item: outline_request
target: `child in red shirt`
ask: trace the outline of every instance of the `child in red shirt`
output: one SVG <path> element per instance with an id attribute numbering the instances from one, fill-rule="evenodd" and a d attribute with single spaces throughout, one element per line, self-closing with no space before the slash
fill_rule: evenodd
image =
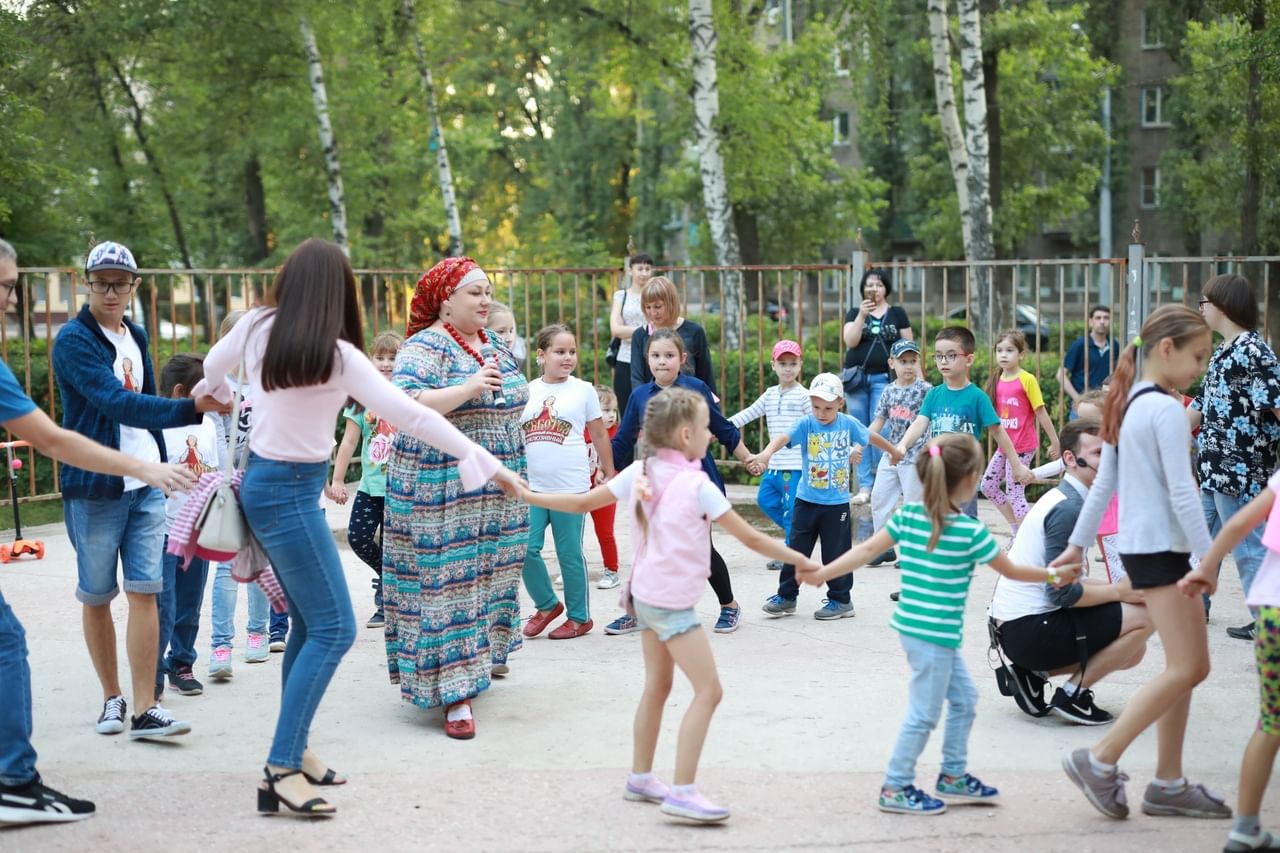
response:
<path id="1" fill-rule="evenodd" d="M 614 531 L 616 504 L 611 503 L 591 512 L 592 522 L 600 548 L 605 569 L 597 585 L 598 589 L 611 589 L 620 586 L 618 573 L 619 565 L 618 551 Z M 603 422 L 611 440 L 618 430 L 618 400 L 614 391 L 606 385 L 596 385 L 595 389 L 599 399 Z M 593 446 L 588 439 L 587 444 L 591 467 L 591 480 L 593 487 L 604 482 Z"/>

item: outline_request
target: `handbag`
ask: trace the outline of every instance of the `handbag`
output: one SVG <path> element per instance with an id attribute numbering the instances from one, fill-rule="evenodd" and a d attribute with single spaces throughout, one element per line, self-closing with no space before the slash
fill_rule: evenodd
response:
<path id="1" fill-rule="evenodd" d="M 248 452 L 242 453 L 239 462 L 233 462 L 240 429 L 240 419 L 239 414 L 242 390 L 245 379 L 245 356 L 242 350 L 236 388 L 232 408 L 234 427 L 228 431 L 227 467 L 216 490 L 206 503 L 196 523 L 198 534 L 197 543 L 200 548 L 237 554 L 249 544 L 250 536 L 238 498 L 233 489 L 232 481 L 236 471 L 242 472 L 248 456 Z"/>
<path id="2" fill-rule="evenodd" d="M 607 351 L 605 359 L 608 366 L 612 368 L 616 366 L 617 360 L 617 356 L 619 352 L 621 343 L 621 338 L 613 337 Z"/>
<path id="3" fill-rule="evenodd" d="M 872 344 L 868 349 L 861 365 L 843 368 L 840 377 L 845 393 L 852 395 L 869 387 L 868 375 L 865 368 L 871 354 L 877 343 L 882 343 L 880 335 L 873 336 Z"/>

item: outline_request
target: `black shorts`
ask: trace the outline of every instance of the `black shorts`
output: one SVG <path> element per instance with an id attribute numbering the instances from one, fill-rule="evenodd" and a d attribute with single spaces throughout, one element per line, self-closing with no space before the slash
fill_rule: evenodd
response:
<path id="1" fill-rule="evenodd" d="M 1121 554 L 1121 561 L 1130 579 L 1133 590 L 1162 587 L 1174 584 L 1191 571 L 1190 555 L 1185 553 L 1166 551 L 1153 553 L 1135 554 Z"/>
<path id="2" fill-rule="evenodd" d="M 1087 657 L 1091 657 L 1113 642 L 1120 634 L 1122 619 L 1122 608 L 1120 602 L 1110 602 L 1092 607 L 1064 609 L 1022 617 L 1004 622 L 999 629 L 1002 650 L 1011 661 L 1030 670 L 1048 672 L 1077 665 L 1079 657 L 1076 641 L 1076 626 L 1086 634 Z"/>

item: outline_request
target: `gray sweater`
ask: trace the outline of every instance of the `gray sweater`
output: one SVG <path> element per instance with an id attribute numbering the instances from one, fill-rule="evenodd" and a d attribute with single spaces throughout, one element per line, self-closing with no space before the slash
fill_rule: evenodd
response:
<path id="1" fill-rule="evenodd" d="M 1213 542 L 1204 515 L 1190 460 L 1191 435 L 1184 408 L 1179 400 L 1166 393 L 1146 393 L 1134 401 L 1134 395 L 1154 383 L 1138 381 L 1129 393 L 1131 402 L 1120 429 L 1119 447 L 1104 443 L 1099 470 L 1069 541 L 1082 548 L 1092 544 L 1108 503 L 1120 484 L 1118 547 L 1120 554 L 1146 554 L 1171 551 L 1203 557 Z"/>

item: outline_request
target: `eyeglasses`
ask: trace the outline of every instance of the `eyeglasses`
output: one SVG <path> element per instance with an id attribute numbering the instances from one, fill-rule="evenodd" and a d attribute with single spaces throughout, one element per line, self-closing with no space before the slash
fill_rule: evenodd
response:
<path id="1" fill-rule="evenodd" d="M 1198 303 L 1201 308 L 1206 304 L 1212 304 L 1210 299 L 1205 298 L 1201 298 Z"/>
<path id="2" fill-rule="evenodd" d="M 113 291 L 117 294 L 126 294 L 131 292 L 140 282 L 140 278 L 135 278 L 125 281 L 115 281 L 113 282 L 101 280 L 91 279 L 87 282 L 91 291 L 98 294 L 106 294 L 109 290 Z"/>
<path id="3" fill-rule="evenodd" d="M 7 300 L 18 287 L 18 281 L 15 280 L 11 282 L 0 282 L 0 291 L 3 291 L 3 299 L 7 301 Z"/>
<path id="4" fill-rule="evenodd" d="M 942 364 L 951 364 L 961 357 L 961 354 L 957 353 L 935 353 L 933 356 L 935 363 Z"/>

